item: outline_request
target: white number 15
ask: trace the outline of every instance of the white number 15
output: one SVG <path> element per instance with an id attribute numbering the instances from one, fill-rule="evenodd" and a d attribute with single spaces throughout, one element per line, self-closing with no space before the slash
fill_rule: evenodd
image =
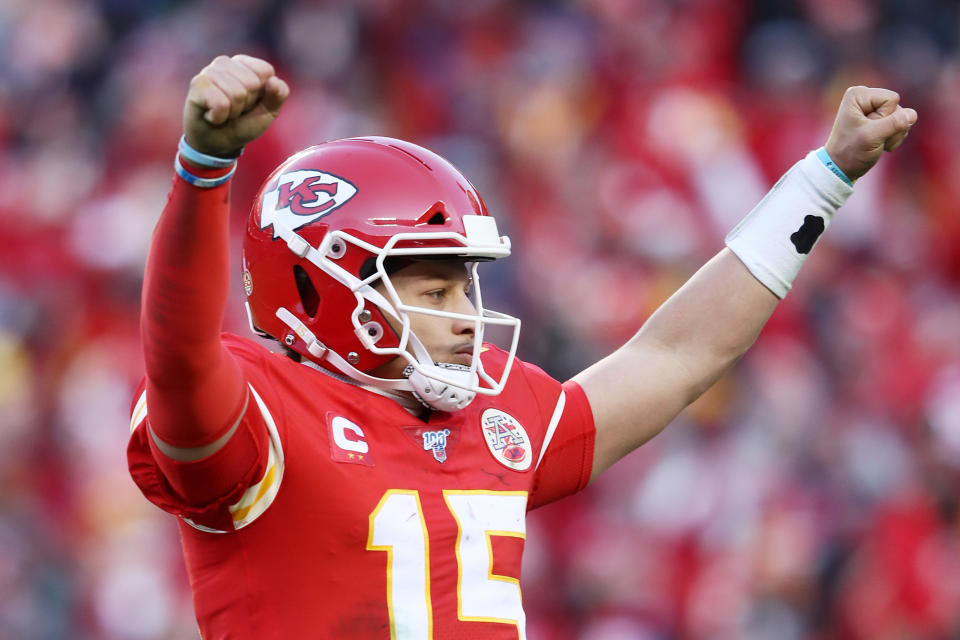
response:
<path id="1" fill-rule="evenodd" d="M 458 563 L 458 620 L 516 624 L 519 640 L 525 640 L 525 616 L 522 605 L 519 581 L 515 578 L 493 574 L 492 536 L 525 537 L 526 492 L 469 491 L 443 490 L 443 497 L 458 524 L 456 555 Z M 387 490 L 369 517 L 368 551 L 387 551 L 387 599 L 392 640 L 431 640 L 433 630 L 429 567 L 429 537 L 418 490 Z"/>

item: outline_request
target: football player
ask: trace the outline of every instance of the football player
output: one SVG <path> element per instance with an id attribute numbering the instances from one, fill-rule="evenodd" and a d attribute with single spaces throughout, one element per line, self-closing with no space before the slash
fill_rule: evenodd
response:
<path id="1" fill-rule="evenodd" d="M 229 282 L 228 209 L 230 182 L 243 147 L 261 135 L 277 117 L 290 89 L 263 59 L 219 56 L 193 78 L 187 95 L 172 190 L 154 236 L 145 274 L 141 331 L 147 372 L 134 401 L 128 463 L 134 480 L 149 499 L 178 518 L 197 618 L 204 638 L 524 639 L 525 623 L 519 581 L 526 511 L 573 493 L 657 433 L 716 380 L 751 345 L 831 218 L 882 152 L 898 147 L 918 117 L 892 91 L 855 86 L 846 92 L 827 143 L 798 162 L 728 236 L 727 243 L 618 350 L 563 384 L 515 357 L 520 320 L 485 308 L 479 278 L 483 263 L 509 256 L 511 248 L 473 186 L 448 161 L 412 143 L 378 137 L 339 140 L 304 149 L 279 166 L 260 189 L 249 217 L 242 249 L 242 276 L 251 328 L 257 335 L 278 341 L 288 355 L 271 352 L 261 342 L 220 332 Z M 488 326 L 504 327 L 510 348 L 500 349 L 483 341 Z"/>

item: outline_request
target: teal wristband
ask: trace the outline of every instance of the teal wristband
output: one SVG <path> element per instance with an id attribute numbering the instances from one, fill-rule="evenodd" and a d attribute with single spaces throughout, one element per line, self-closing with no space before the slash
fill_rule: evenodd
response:
<path id="1" fill-rule="evenodd" d="M 237 159 L 243 150 L 242 147 L 237 157 L 227 158 L 209 155 L 199 151 L 190 146 L 185 140 L 185 136 L 181 136 L 178 146 L 179 153 L 188 161 L 195 166 L 203 168 L 226 168 L 236 163 Z"/>
<path id="2" fill-rule="evenodd" d="M 835 164 L 825 149 L 825 147 L 821 147 L 815 152 L 820 161 L 835 175 L 842 180 L 848 185 L 852 187 L 854 184 L 852 180 Z"/>

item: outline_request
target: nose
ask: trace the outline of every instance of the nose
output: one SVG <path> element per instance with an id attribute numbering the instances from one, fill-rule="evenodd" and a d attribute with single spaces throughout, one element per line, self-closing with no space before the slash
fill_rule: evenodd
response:
<path id="1" fill-rule="evenodd" d="M 465 293 L 460 293 L 457 297 L 456 303 L 451 311 L 466 315 L 476 315 L 476 309 L 470 297 Z M 453 322 L 452 331 L 457 335 L 468 335 L 473 336 L 475 332 L 475 325 L 473 321 L 457 318 Z"/>

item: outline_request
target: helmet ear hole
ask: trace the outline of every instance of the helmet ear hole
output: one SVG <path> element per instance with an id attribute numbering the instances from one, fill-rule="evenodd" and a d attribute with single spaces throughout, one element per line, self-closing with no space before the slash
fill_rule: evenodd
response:
<path id="1" fill-rule="evenodd" d="M 306 314 L 312 318 L 317 312 L 320 300 L 319 295 L 307 272 L 299 265 L 293 265 L 293 272 L 295 281 L 302 305 Z"/>

